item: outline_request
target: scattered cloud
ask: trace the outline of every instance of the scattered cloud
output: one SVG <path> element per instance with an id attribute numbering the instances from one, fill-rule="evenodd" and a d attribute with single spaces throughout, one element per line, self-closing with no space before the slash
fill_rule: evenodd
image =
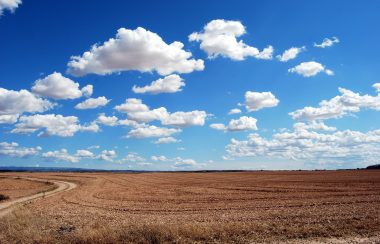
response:
<path id="1" fill-rule="evenodd" d="M 15 10 L 15 9 L 19 7 L 19 5 L 23 2 L 20 0 L 0 0 L 0 16 L 2 15 L 5 10 L 7 10 L 13 13 Z"/>
<path id="2" fill-rule="evenodd" d="M 374 85 L 373 83 L 373 89 L 374 87 L 379 94 L 380 92 L 380 83 L 375 83 Z"/>
<path id="3" fill-rule="evenodd" d="M 257 130 L 257 124 L 256 126 L 257 120 L 257 119 L 251 117 L 243 116 L 238 119 L 234 119 L 230 120 L 229 124 L 226 126 L 223 124 L 215 123 L 217 124 L 211 124 L 210 127 L 217 130 L 232 131 L 240 131 L 253 130 Z"/>
<path id="4" fill-rule="evenodd" d="M 296 73 L 305 77 L 311 77 L 317 75 L 318 73 L 323 72 L 330 76 L 334 75 L 334 73 L 332 70 L 326 69 L 323 65 L 319 63 L 314 61 L 309 61 L 311 62 L 303 62 L 296 66 L 287 70 L 291 73 Z"/>
<path id="5" fill-rule="evenodd" d="M 15 142 L 7 143 L 9 142 L 0 142 L 0 156 L 5 156 L 12 157 L 23 158 L 36 155 L 41 151 L 41 147 L 29 147 L 31 148 L 23 147 L 19 146 L 19 144 Z"/>
<path id="6" fill-rule="evenodd" d="M 205 27 L 202 32 L 195 32 L 189 35 L 189 41 L 195 41 L 200 42 L 200 48 L 207 53 L 209 58 L 212 59 L 220 56 L 227 57 L 234 60 L 243 60 L 247 57 L 254 57 L 260 59 L 272 59 L 273 47 L 269 46 L 261 52 L 255 47 L 249 46 L 242 41 L 237 39 L 239 37 L 246 33 L 245 26 L 239 21 L 234 21 L 219 19 L 210 21 Z"/>
<path id="7" fill-rule="evenodd" d="M 164 144 L 177 143 L 181 141 L 173 137 L 163 137 L 161 138 L 160 138 L 153 143 L 158 144 Z"/>
<path id="8" fill-rule="evenodd" d="M 115 150 L 103 150 L 99 155 L 94 158 L 105 161 L 112 162 L 115 160 L 113 159 L 117 157 L 117 154 Z"/>
<path id="9" fill-rule="evenodd" d="M 319 107 L 305 107 L 290 113 L 289 114 L 293 119 L 310 121 L 317 120 L 324 120 L 334 118 L 340 118 L 347 114 L 359 112 L 363 108 L 376 110 L 380 110 L 380 95 L 379 90 L 377 96 L 365 95 L 361 95 L 352 91 L 343 88 L 339 88 L 339 91 L 341 94 L 329 100 L 324 100 L 319 103 Z M 377 89 L 375 83 L 374 88 Z"/>
<path id="10" fill-rule="evenodd" d="M 207 114 L 205 111 L 200 111 L 196 110 L 187 112 L 180 111 L 172 113 L 170 113 L 163 107 L 151 110 L 148 106 L 142 103 L 142 100 L 133 98 L 128 98 L 130 99 L 126 99 L 125 103 L 114 107 L 116 110 L 123 113 L 127 113 L 128 118 L 135 121 L 147 123 L 156 120 L 160 121 L 162 125 L 167 125 L 180 127 L 197 126 L 202 126 L 204 125 Z"/>
<path id="11" fill-rule="evenodd" d="M 371 164 L 377 162 L 380 155 L 380 130 L 376 130 L 365 133 L 351 130 L 337 131 L 329 129 L 321 132 L 311 131 L 313 126 L 309 127 L 306 124 L 306 127 L 295 126 L 294 131 L 277 133 L 272 136 L 272 139 L 266 139 L 257 134 L 250 134 L 246 140 L 240 141 L 233 138 L 226 148 L 229 155 L 233 157 L 250 157 L 263 156 L 271 158 L 278 158 L 294 160 L 302 160 L 309 163 L 314 162 L 318 163 L 339 162 L 349 163 L 348 162 Z"/>
<path id="12" fill-rule="evenodd" d="M 37 115 L 25 116 L 20 116 L 19 121 L 15 126 L 15 128 L 10 132 L 15 133 L 30 134 L 40 130 L 39 136 L 51 136 L 53 135 L 63 137 L 69 137 L 73 136 L 76 132 L 81 131 L 85 131 L 98 132 L 99 128 L 96 124 L 84 125 L 80 125 L 77 117 L 73 116 L 66 116 L 51 114 L 46 114 L 42 115 L 37 113 Z"/>
<path id="13" fill-rule="evenodd" d="M 278 105 L 279 101 L 271 92 L 257 92 L 247 91 L 245 94 L 245 106 L 246 108 L 249 112 L 261 110 L 261 109 L 266 108 L 274 107 Z"/>
<path id="14" fill-rule="evenodd" d="M 105 113 L 100 113 L 98 116 L 97 120 L 96 121 L 97 123 L 109 126 L 114 126 L 119 125 L 118 120 L 119 119 L 115 116 L 106 116 Z"/>
<path id="15" fill-rule="evenodd" d="M 295 59 L 298 55 L 300 53 L 306 50 L 306 47 L 304 46 L 302 47 L 293 47 L 284 51 L 282 55 L 277 55 L 276 57 L 279 61 L 284 62 L 286 62 L 290 60 Z"/>
<path id="16" fill-rule="evenodd" d="M 48 110 L 53 108 L 56 104 L 50 102 L 35 95 L 26 90 L 15 91 L 2 88 L 0 88 L 0 123 L 15 123 L 18 117 L 23 113 L 29 113 L 44 112 Z"/>
<path id="17" fill-rule="evenodd" d="M 32 92 L 41 96 L 56 99 L 75 99 L 80 97 L 84 95 L 89 96 L 91 95 L 93 90 L 93 86 L 89 85 L 85 86 L 81 91 L 79 88 L 79 84 L 70 79 L 65 77 L 61 73 L 55 72 L 42 79 L 36 80 L 32 88 Z"/>
<path id="18" fill-rule="evenodd" d="M 163 78 L 153 81 L 150 85 L 142 87 L 132 86 L 134 87 L 132 89 L 134 93 L 148 93 L 152 94 L 169 93 L 175 93 L 181 91 L 185 84 L 180 76 L 176 74 L 172 74 Z"/>
<path id="19" fill-rule="evenodd" d="M 322 43 L 319 44 L 315 43 L 314 42 L 314 47 L 323 48 L 330 47 L 334 45 L 335 43 L 339 43 L 340 42 L 338 38 L 336 37 L 332 37 L 331 39 L 329 38 L 324 38 Z"/>
<path id="20" fill-rule="evenodd" d="M 120 160 L 123 162 L 129 163 L 144 162 L 146 161 L 146 159 L 140 156 L 136 153 L 131 153 L 127 154 L 123 159 Z"/>
<path id="21" fill-rule="evenodd" d="M 227 113 L 230 115 L 243 113 L 242 112 L 240 109 L 236 108 L 232 109 Z"/>
<path id="22" fill-rule="evenodd" d="M 119 29 L 115 38 L 111 38 L 101 45 L 93 45 L 90 51 L 85 52 L 82 56 L 73 56 L 68 64 L 68 73 L 78 76 L 82 76 L 91 73 L 100 75 L 104 75 L 122 71 L 135 70 L 142 72 L 149 72 L 156 71 L 161 75 L 168 75 L 172 73 L 189 73 L 198 70 L 204 70 L 204 61 L 199 59 L 197 60 L 191 58 L 192 54 L 183 49 L 184 45 L 177 41 L 170 44 L 165 43 L 160 36 L 141 27 L 136 28 L 138 29 L 133 30 L 122 28 Z"/>
<path id="23" fill-rule="evenodd" d="M 76 105 L 75 108 L 78 109 L 82 110 L 87 109 L 93 109 L 107 105 L 110 101 L 106 97 L 102 96 L 101 97 L 95 98 L 89 98 L 82 102 Z"/>
<path id="24" fill-rule="evenodd" d="M 176 133 L 182 132 L 181 131 L 181 129 L 169 128 L 163 127 L 159 127 L 152 125 L 148 126 L 131 129 L 126 137 L 130 138 L 138 138 L 138 139 L 154 137 L 168 137 Z"/>

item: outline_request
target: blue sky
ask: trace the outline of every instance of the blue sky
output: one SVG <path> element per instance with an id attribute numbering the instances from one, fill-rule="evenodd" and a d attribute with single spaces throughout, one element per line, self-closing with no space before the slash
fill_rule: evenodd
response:
<path id="1" fill-rule="evenodd" d="M 276 169 L 355 168 L 377 163 L 380 155 L 380 87 L 379 68 L 380 18 L 378 1 L 353 2 L 339 1 L 306 2 L 302 1 L 193 1 L 188 5 L 169 1 L 151 1 L 141 4 L 122 1 L 111 1 L 106 4 L 96 1 L 0 1 L 0 135 L 0 166 L 55 166 L 114 169 L 174 170 L 227 169 Z"/>

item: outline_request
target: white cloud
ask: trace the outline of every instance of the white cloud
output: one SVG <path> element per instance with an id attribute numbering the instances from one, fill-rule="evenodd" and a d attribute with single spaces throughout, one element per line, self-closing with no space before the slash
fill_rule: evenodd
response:
<path id="1" fill-rule="evenodd" d="M 133 30 L 122 28 L 119 29 L 115 38 L 112 38 L 100 45 L 93 45 L 90 51 L 85 52 L 82 56 L 73 56 L 68 64 L 68 73 L 78 76 L 82 76 L 91 73 L 102 75 L 123 71 L 131 70 L 135 70 L 143 72 L 149 72 L 156 71 L 162 75 L 167 75 L 173 73 L 189 73 L 198 70 L 204 70 L 204 61 L 199 59 L 197 60 L 191 58 L 192 54 L 183 49 L 184 45 L 180 42 L 176 41 L 168 45 L 164 42 L 160 36 L 143 28 L 139 27 Z"/>
<path id="2" fill-rule="evenodd" d="M 17 7 L 23 2 L 20 0 L 0 0 L 0 17 L 3 14 L 4 10 L 9 10 L 10 12 L 14 12 Z"/>
<path id="3" fill-rule="evenodd" d="M 323 163 L 333 162 L 350 163 L 348 162 L 371 164 L 377 162 L 380 155 L 380 130 L 370 131 L 366 133 L 348 130 L 331 132 L 334 130 L 323 130 L 323 134 L 311 130 L 311 128 L 301 128 L 297 125 L 294 131 L 290 132 L 283 132 L 274 134 L 270 140 L 262 137 L 257 134 L 250 134 L 246 140 L 242 141 L 232 139 L 229 145 L 227 145 L 226 149 L 230 156 L 237 157 L 250 157 L 263 156 L 271 158 L 279 158 L 295 160 L 302 160 L 308 163 L 318 162 Z"/>
<path id="4" fill-rule="evenodd" d="M 318 121 L 309 121 L 311 122 L 305 123 L 299 122 L 294 124 L 293 127 L 295 131 L 304 130 L 330 131 L 335 131 L 338 129 L 335 127 L 328 126 L 322 122 Z"/>
<path id="5" fill-rule="evenodd" d="M 123 162 L 133 163 L 140 162 L 145 162 L 146 160 L 146 159 L 140 156 L 136 153 L 131 153 L 127 154 L 123 159 L 120 160 Z"/>
<path id="6" fill-rule="evenodd" d="M 94 109 L 99 107 L 104 106 L 108 104 L 110 100 L 103 96 L 96 98 L 89 98 L 84 101 L 80 103 L 75 106 L 76 109 L 82 109 L 80 110 L 87 109 Z"/>
<path id="7" fill-rule="evenodd" d="M 166 157 L 166 156 L 160 155 L 162 156 L 151 156 L 151 160 L 153 161 L 166 162 L 170 160 Z"/>
<path id="8" fill-rule="evenodd" d="M 80 149 L 82 150 L 77 150 L 75 154 L 70 154 L 67 149 L 62 149 L 53 151 L 49 151 L 42 154 L 42 158 L 45 160 L 52 162 L 66 162 L 75 163 L 79 162 L 83 159 L 95 159 L 112 162 L 117 157 L 117 153 L 113 150 L 104 150 L 98 155 L 96 155 L 92 152 L 88 150 Z"/>
<path id="9" fill-rule="evenodd" d="M 104 150 L 97 156 L 96 157 L 97 159 L 110 162 L 113 162 L 114 158 L 118 157 L 117 156 L 117 155 L 116 151 L 112 150 Z"/>
<path id="10" fill-rule="evenodd" d="M 227 57 L 236 60 L 243 60 L 247 57 L 251 56 L 260 59 L 272 59 L 273 47 L 269 46 L 261 52 L 256 48 L 246 44 L 241 40 L 236 39 L 246 33 L 245 26 L 239 21 L 231 21 L 220 19 L 210 21 L 205 27 L 202 32 L 195 32 L 189 35 L 189 41 L 195 41 L 200 42 L 200 48 L 207 53 L 209 58 L 215 58 L 219 56 Z"/>
<path id="11" fill-rule="evenodd" d="M 210 124 L 210 128 L 217 130 L 225 130 L 227 129 L 225 125 L 221 123 L 212 123 L 214 124 Z"/>
<path id="12" fill-rule="evenodd" d="M 379 94 L 380 92 L 380 83 L 375 83 L 374 85 L 373 83 L 373 89 L 374 87 Z"/>
<path id="13" fill-rule="evenodd" d="M 42 79 L 36 80 L 32 88 L 32 92 L 41 96 L 47 97 L 55 99 L 75 99 L 80 97 L 85 94 L 89 96 L 93 89 L 91 84 L 83 88 L 83 91 L 79 89 L 79 83 L 76 83 L 72 80 L 61 75 L 61 73 L 55 72 Z"/>
<path id="14" fill-rule="evenodd" d="M 170 75 L 152 82 L 150 85 L 142 87 L 133 86 L 133 88 L 132 89 L 134 93 L 149 93 L 153 94 L 168 93 L 175 93 L 181 91 L 182 91 L 182 87 L 186 85 L 185 84 L 180 76 L 176 74 L 171 74 L 173 75 Z"/>
<path id="15" fill-rule="evenodd" d="M 314 61 L 309 61 L 311 62 L 303 62 L 296 66 L 287 70 L 289 71 L 287 72 L 296 73 L 305 77 L 311 77 L 316 75 L 321 72 L 325 72 L 328 76 L 334 75 L 334 72 L 330 70 L 325 68 L 326 67 L 319 63 Z"/>
<path id="16" fill-rule="evenodd" d="M 240 109 L 236 108 L 232 109 L 227 113 L 230 115 L 243 113 L 242 112 Z"/>
<path id="17" fill-rule="evenodd" d="M 46 100 L 38 97 L 26 90 L 15 91 L 2 88 L 0 88 L 0 123 L 12 123 L 16 122 L 19 115 L 26 112 L 28 113 L 43 112 L 48 110 L 54 107 L 56 105 Z"/>
<path id="18" fill-rule="evenodd" d="M 177 143 L 181 141 L 177 139 L 172 137 L 164 137 L 160 138 L 153 143 L 158 144 L 162 144 Z"/>
<path id="19" fill-rule="evenodd" d="M 76 163 L 80 161 L 80 157 L 79 157 L 75 155 L 70 155 L 67 150 L 68 149 L 60 149 L 62 150 L 50 151 L 46 152 L 42 154 L 42 158 L 50 162 L 65 162 Z"/>
<path id="20" fill-rule="evenodd" d="M 0 124 L 12 124 L 17 122 L 19 115 L 17 114 L 12 114 L 10 115 L 0 115 Z"/>
<path id="21" fill-rule="evenodd" d="M 340 42 L 338 38 L 336 37 L 332 37 L 331 39 L 327 38 L 324 38 L 322 43 L 320 44 L 314 43 L 314 47 L 324 48 L 333 46 L 335 43 L 339 43 Z"/>
<path id="22" fill-rule="evenodd" d="M 93 158 L 95 157 L 94 153 L 90 152 L 92 151 L 86 150 L 77 150 L 76 155 L 77 156 L 83 158 Z"/>
<path id="23" fill-rule="evenodd" d="M 153 125 L 149 125 L 151 126 L 141 127 L 130 130 L 127 136 L 129 138 L 137 138 L 142 139 L 140 138 L 159 137 L 168 137 L 172 135 L 173 134 L 181 132 L 181 130 L 179 129 L 160 127 L 155 126 Z"/>
<path id="24" fill-rule="evenodd" d="M 172 113 L 160 120 L 163 125 L 169 125 L 181 127 L 194 126 L 202 126 L 204 125 L 207 114 L 205 111 L 201 111 L 195 110 L 196 111 L 184 112 L 180 111 L 178 112 Z"/>
<path id="25" fill-rule="evenodd" d="M 174 167 L 180 167 L 185 168 L 190 167 L 194 167 L 198 165 L 196 161 L 192 159 L 184 159 L 180 157 L 178 157 L 174 159 L 175 163 L 174 162 Z"/>
<path id="26" fill-rule="evenodd" d="M 16 157 L 21 158 L 37 155 L 41 149 L 41 147 L 30 147 L 32 148 L 23 147 L 19 146 L 19 144 L 15 142 L 8 143 L 6 142 L 0 142 L 0 156 Z"/>
<path id="27" fill-rule="evenodd" d="M 151 110 L 147 105 L 143 104 L 141 99 L 130 98 L 126 99 L 125 103 L 117 106 L 116 105 L 115 109 L 120 112 L 127 113 L 128 118 L 135 121 L 139 122 L 143 122 L 147 123 L 156 120 L 161 121 L 161 125 L 168 125 L 180 127 L 195 126 L 202 126 L 204 125 L 207 114 L 205 111 L 201 111 L 197 110 L 186 112 L 181 111 L 170 113 L 163 107 Z"/>
<path id="28" fill-rule="evenodd" d="M 97 132 L 100 128 L 95 124 L 91 124 L 87 126 L 80 125 L 77 117 L 73 116 L 66 116 L 51 114 L 44 114 L 46 115 L 36 114 L 38 115 L 26 116 L 20 116 L 19 121 L 15 126 L 15 128 L 10 132 L 15 133 L 20 133 L 29 134 L 40 130 L 39 136 L 49 136 L 54 135 L 64 137 L 68 137 L 73 136 L 76 132 L 81 131 L 86 131 Z"/>
<path id="29" fill-rule="evenodd" d="M 257 111 L 264 108 L 274 107 L 278 105 L 279 101 L 271 92 L 257 92 L 247 91 L 245 94 L 245 104 L 246 108 L 249 112 L 256 111 Z"/>
<path id="30" fill-rule="evenodd" d="M 211 124 L 210 127 L 217 130 L 232 131 L 238 131 L 253 130 L 257 130 L 257 124 L 256 126 L 257 120 L 257 119 L 251 117 L 243 116 L 238 119 L 234 119 L 230 120 L 229 124 L 226 126 L 223 124 L 218 124 L 220 123 L 215 124 Z"/>
<path id="31" fill-rule="evenodd" d="M 126 102 L 120 105 L 116 106 L 115 105 L 115 109 L 120 112 L 124 113 L 128 113 L 139 112 L 149 111 L 149 107 L 147 105 L 143 104 L 141 99 L 131 98 L 129 98 L 124 101 Z"/>
<path id="32" fill-rule="evenodd" d="M 305 107 L 288 114 L 294 119 L 301 120 L 322 120 L 334 118 L 339 118 L 347 114 L 359 112 L 361 108 L 364 108 L 376 110 L 380 110 L 380 92 L 377 96 L 363 95 L 358 94 L 360 93 L 355 93 L 347 89 L 339 88 L 339 91 L 341 94 L 329 100 L 324 100 L 319 103 L 319 107 Z"/>
<path id="33" fill-rule="evenodd" d="M 293 47 L 284 51 L 282 55 L 278 55 L 276 56 L 278 60 L 282 62 L 286 62 L 290 60 L 295 59 L 298 55 L 300 53 L 306 50 L 307 49 L 303 46 L 304 47 Z"/>
<path id="34" fill-rule="evenodd" d="M 115 116 L 107 116 L 103 113 L 100 113 L 98 116 L 98 117 L 96 121 L 98 123 L 109 126 L 114 126 L 118 125 L 118 118 Z"/>

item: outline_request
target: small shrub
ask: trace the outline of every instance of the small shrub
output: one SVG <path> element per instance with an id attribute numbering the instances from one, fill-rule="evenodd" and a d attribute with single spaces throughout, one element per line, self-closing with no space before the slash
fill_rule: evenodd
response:
<path id="1" fill-rule="evenodd" d="M 0 195 L 0 201 L 8 200 L 10 198 L 8 196 L 1 194 Z"/>

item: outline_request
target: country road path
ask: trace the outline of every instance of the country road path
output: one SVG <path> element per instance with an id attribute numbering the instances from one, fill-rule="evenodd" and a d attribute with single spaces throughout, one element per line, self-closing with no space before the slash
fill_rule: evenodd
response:
<path id="1" fill-rule="evenodd" d="M 0 203 L 0 217 L 2 217 L 9 213 L 17 206 L 26 202 L 52 196 L 60 193 L 63 192 L 71 190 L 77 187 L 77 184 L 70 182 L 54 180 L 25 177 L 20 177 L 23 179 L 36 181 L 45 182 L 50 182 L 56 185 L 58 187 L 50 191 L 45 192 L 41 192 L 33 195 L 23 197 L 15 199 L 11 201 L 3 202 L 5 203 Z"/>

